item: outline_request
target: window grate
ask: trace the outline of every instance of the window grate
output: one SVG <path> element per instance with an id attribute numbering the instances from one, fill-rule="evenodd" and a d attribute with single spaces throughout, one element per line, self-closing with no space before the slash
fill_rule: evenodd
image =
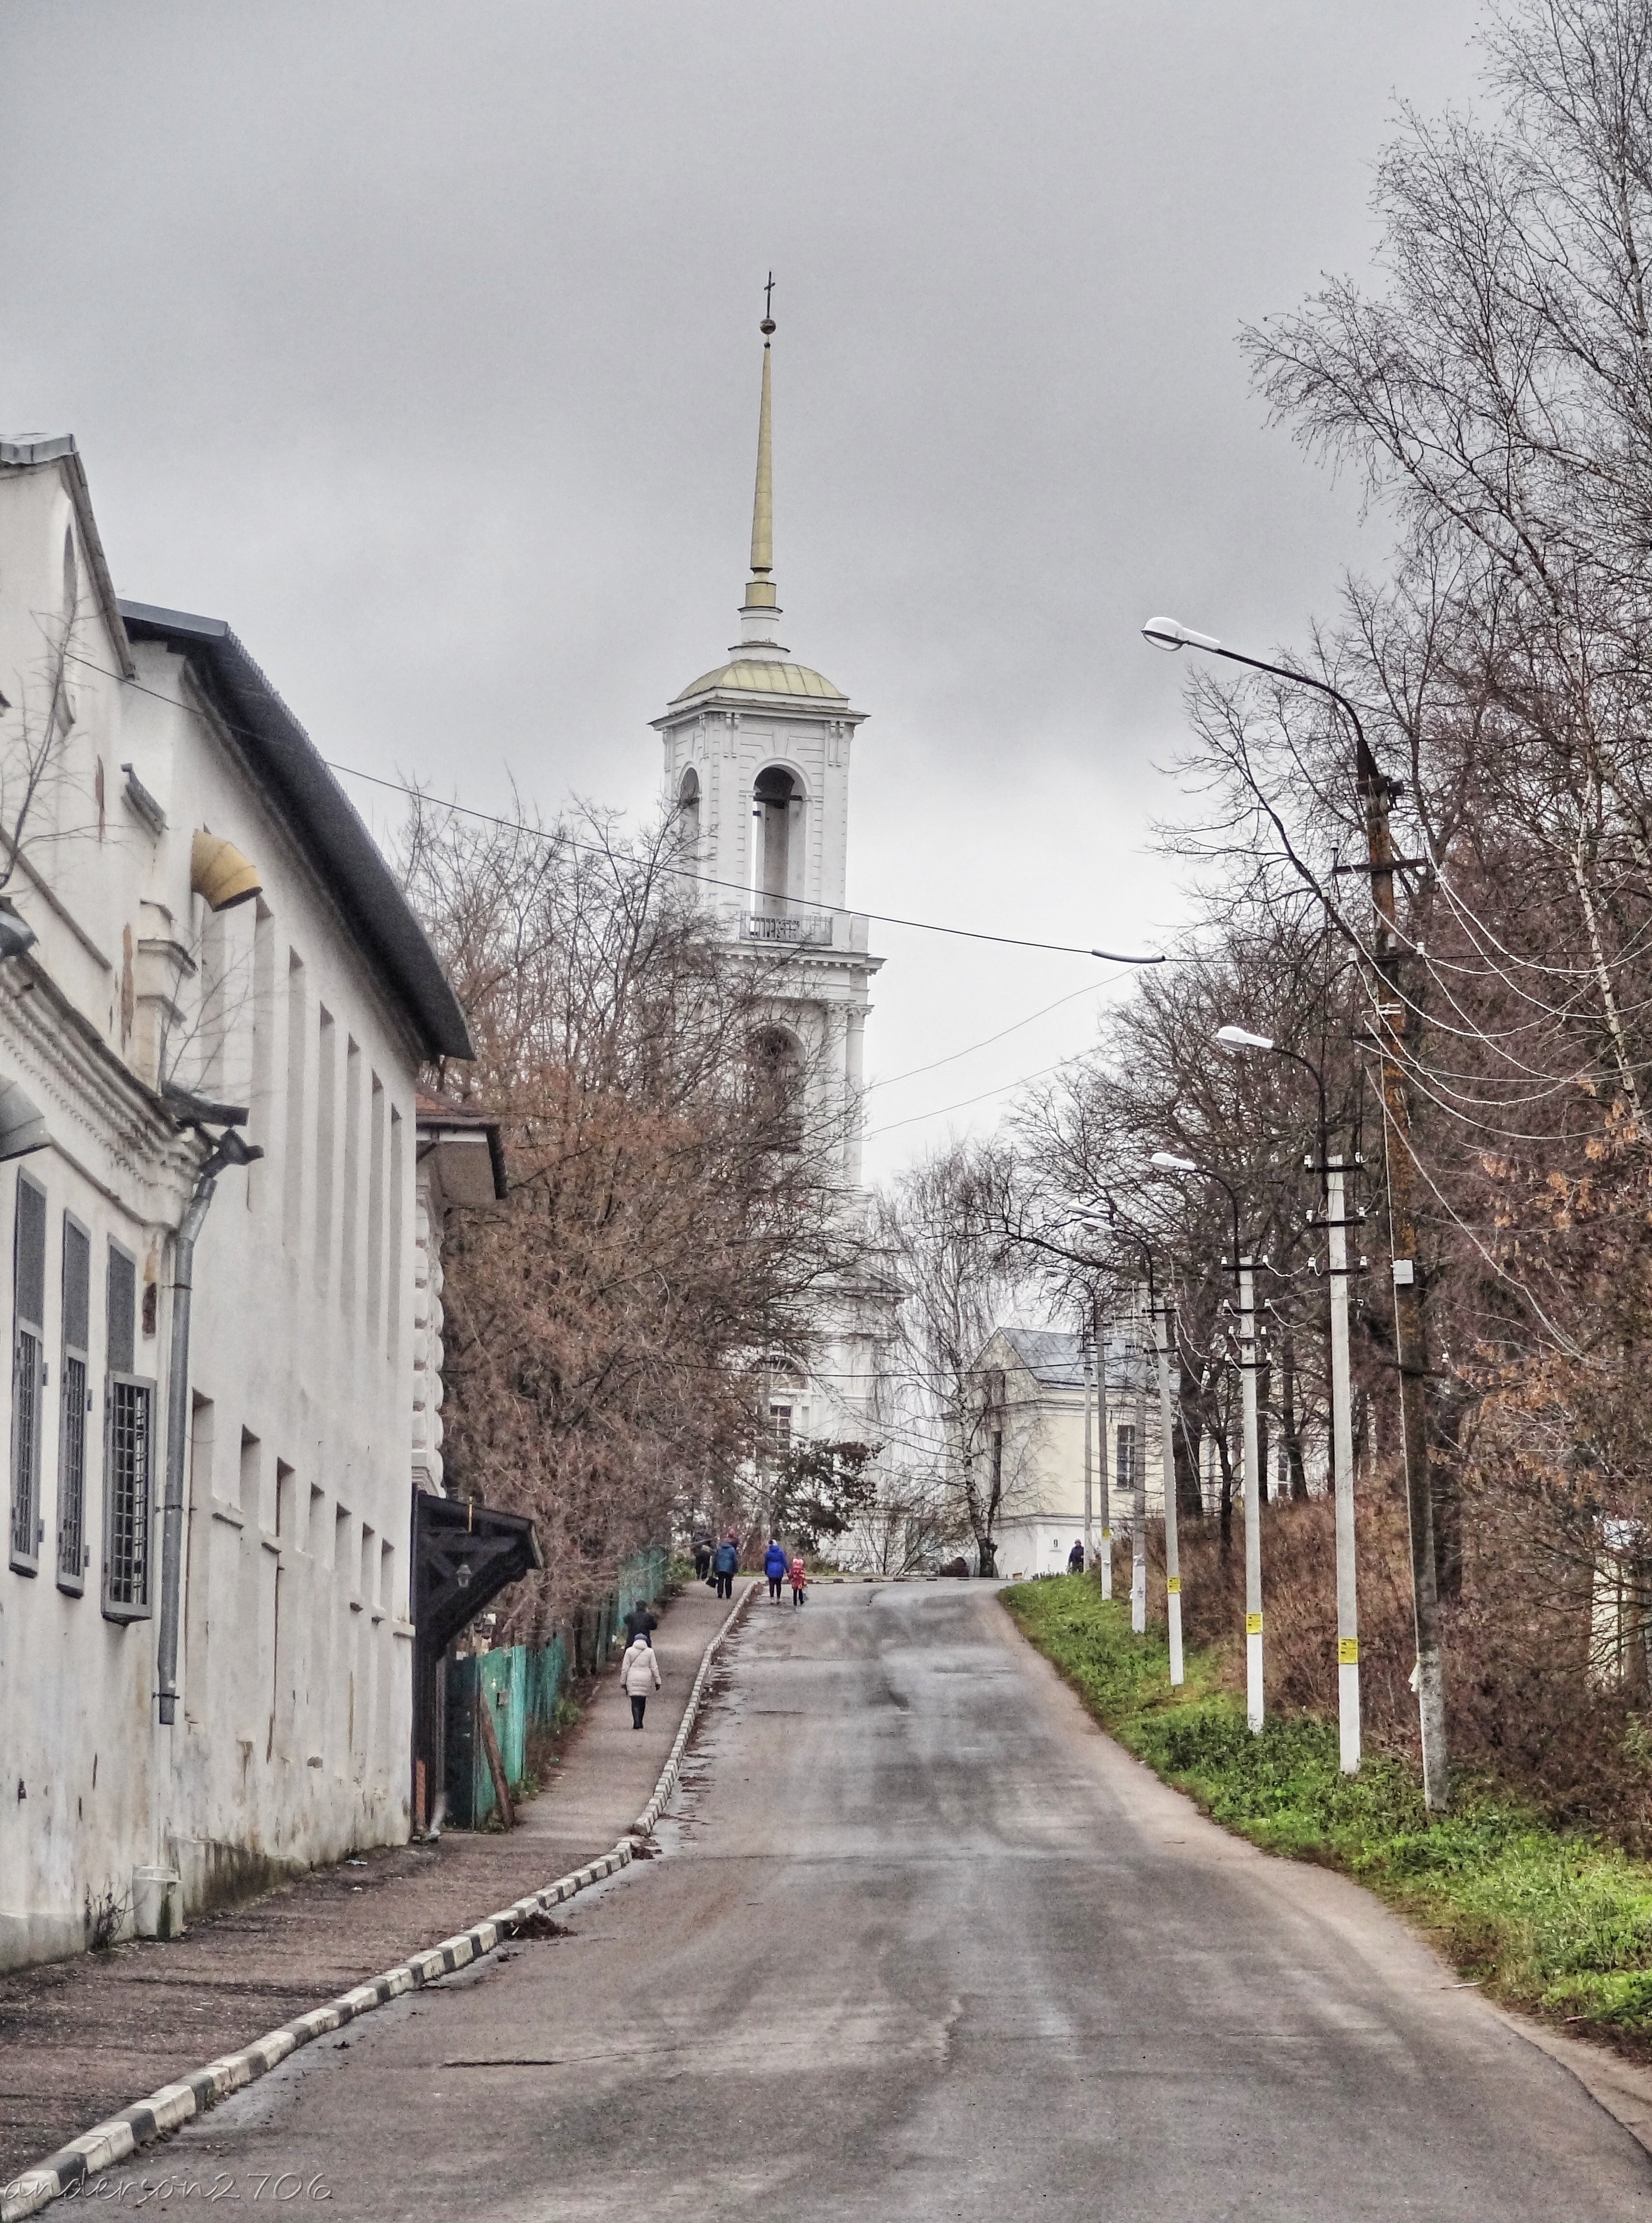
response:
<path id="1" fill-rule="evenodd" d="M 40 1418 L 39 1412 L 40 1339 L 19 1326 L 14 1345 L 12 1482 L 10 1540 L 12 1566 L 33 1570 L 37 1562 Z"/>
<path id="2" fill-rule="evenodd" d="M 14 1328 L 9 1555 L 12 1568 L 32 1574 L 37 1571 L 40 1531 L 40 1477 L 41 1359 L 47 1206 L 45 1192 L 25 1174 L 18 1175 L 14 1238 Z"/>
<path id="3" fill-rule="evenodd" d="M 86 1556 L 85 1505 L 88 1400 L 91 1244 L 87 1231 L 66 1212 L 63 1224 L 62 1282 L 62 1363 L 59 1442 L 58 1583 L 60 1589 L 78 1595 L 82 1591 Z"/>
<path id="4" fill-rule="evenodd" d="M 111 1374 L 109 1383 L 107 1480 L 108 1509 L 104 1585 L 106 1610 L 125 1617 L 136 1617 L 148 1613 L 149 1600 L 152 1414 L 153 1384 Z"/>
<path id="5" fill-rule="evenodd" d="M 60 1586 L 79 1590 L 83 1583 L 85 1556 L 85 1492 L 87 1401 L 87 1367 L 84 1357 L 66 1357 L 64 1362 L 60 1452 L 59 1575 Z"/>

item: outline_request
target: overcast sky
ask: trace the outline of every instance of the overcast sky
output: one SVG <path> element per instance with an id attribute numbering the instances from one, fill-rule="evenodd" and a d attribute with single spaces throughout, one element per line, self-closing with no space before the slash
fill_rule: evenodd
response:
<path id="1" fill-rule="evenodd" d="M 1239 323 L 1292 306 L 1325 270 L 1361 270 L 1371 255 L 1371 168 L 1399 98 L 1433 110 L 1472 89 L 1472 0 L 286 0 L 115 7 L 104 0 L 6 0 L 0 10 L 0 198 L 7 248 L 0 329 L 0 431 L 76 433 L 120 592 L 229 619 L 329 757 L 498 806 L 514 779 L 548 811 L 574 794 L 646 812 L 659 789 L 653 716 L 735 638 L 749 522 L 763 276 L 775 269 L 776 566 L 788 642 L 865 710 L 851 794 L 850 901 L 867 908 L 1066 942 L 1153 946 L 1178 914 L 1148 829 L 1176 800 L 1153 765 L 1175 746 L 1180 671 L 1137 638 L 1160 609 L 1239 642 L 1302 642 L 1347 568 L 1379 566 L 1387 534 L 1262 418 L 1233 338 Z M 869 1166 L 885 1173 L 949 1129 L 991 1123 L 1008 1084 L 1091 1039 L 1104 967 L 883 928 L 869 1077 L 925 1067 L 1069 996 L 1042 1021 L 871 1096 Z"/>

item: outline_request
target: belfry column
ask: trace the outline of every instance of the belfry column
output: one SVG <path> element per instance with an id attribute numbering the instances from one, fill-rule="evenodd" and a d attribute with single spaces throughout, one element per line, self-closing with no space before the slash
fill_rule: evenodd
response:
<path id="1" fill-rule="evenodd" d="M 853 1003 L 846 1007 L 844 1054 L 847 1126 L 845 1159 L 846 1177 L 850 1187 L 858 1189 L 861 1181 L 862 1156 L 862 1119 L 861 1101 L 863 1081 L 864 1035 L 867 1011 L 864 1003 Z"/>

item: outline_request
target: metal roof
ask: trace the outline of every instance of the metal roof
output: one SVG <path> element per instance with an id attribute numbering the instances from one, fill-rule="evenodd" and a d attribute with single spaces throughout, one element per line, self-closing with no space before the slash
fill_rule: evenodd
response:
<path id="1" fill-rule="evenodd" d="M 795 663 L 741 658 L 699 677 L 673 699 L 679 703 L 705 692 L 728 690 L 798 696 L 847 703 L 848 698 L 819 672 Z"/>
<path id="2" fill-rule="evenodd" d="M 424 1056 L 470 1059 L 475 1055 L 463 1013 L 420 924 L 368 828 L 309 738 L 230 627 L 221 620 L 123 600 L 118 608 L 131 640 L 161 640 L 187 658 L 195 677 L 224 723 L 246 749 L 255 770 L 266 780 L 288 827 L 416 1030 Z"/>

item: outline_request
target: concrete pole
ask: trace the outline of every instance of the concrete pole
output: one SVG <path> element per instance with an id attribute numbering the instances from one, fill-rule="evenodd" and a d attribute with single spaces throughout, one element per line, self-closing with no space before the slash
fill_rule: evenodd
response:
<path id="1" fill-rule="evenodd" d="M 1100 1457 L 1101 1578 L 1101 1593 L 1103 1599 L 1111 1599 L 1113 1582 L 1113 1558 L 1107 1387 L 1107 1327 L 1099 1300 L 1094 1307 L 1094 1332 L 1097 1445 Z"/>
<path id="2" fill-rule="evenodd" d="M 1163 1496 L 1170 1681 L 1172 1687 L 1179 1687 L 1184 1680 L 1174 1445 L 1174 1405 L 1172 1379 L 1172 1313 L 1168 1298 L 1157 1308 L 1157 1364 L 1161 1425 L 1161 1464 Z"/>
<path id="3" fill-rule="evenodd" d="M 1086 1573 L 1094 1571 L 1092 1401 L 1093 1374 L 1091 1351 L 1088 1336 L 1081 1334 L 1083 1414 L 1083 1542 Z"/>
<path id="4" fill-rule="evenodd" d="M 1243 1473 L 1245 1500 L 1245 1628 L 1247 1720 L 1252 1733 L 1259 1733 L 1264 1724 L 1264 1662 L 1260 1529 L 1262 1483 L 1259 1466 L 1253 1259 L 1245 1255 L 1239 1260 L 1239 1311 L 1243 1431 Z"/>
<path id="5" fill-rule="evenodd" d="M 1146 1621 L 1146 1515 L 1145 1429 L 1147 1402 L 1146 1360 L 1146 1329 L 1143 1317 L 1144 1304 L 1151 1309 L 1151 1296 L 1144 1285 L 1138 1285 L 1136 1310 L 1136 1380 L 1132 1533 L 1132 1633 L 1144 1635 Z"/>
<path id="6" fill-rule="evenodd" d="M 1352 1398 L 1349 1338 L 1348 1275 L 1344 1160 L 1327 1158 L 1326 1172 L 1327 1254 L 1330 1289 L 1331 1397 L 1335 1528 L 1340 1768 L 1346 1774 L 1358 1773 L 1362 1756 L 1354 1513 Z"/>

